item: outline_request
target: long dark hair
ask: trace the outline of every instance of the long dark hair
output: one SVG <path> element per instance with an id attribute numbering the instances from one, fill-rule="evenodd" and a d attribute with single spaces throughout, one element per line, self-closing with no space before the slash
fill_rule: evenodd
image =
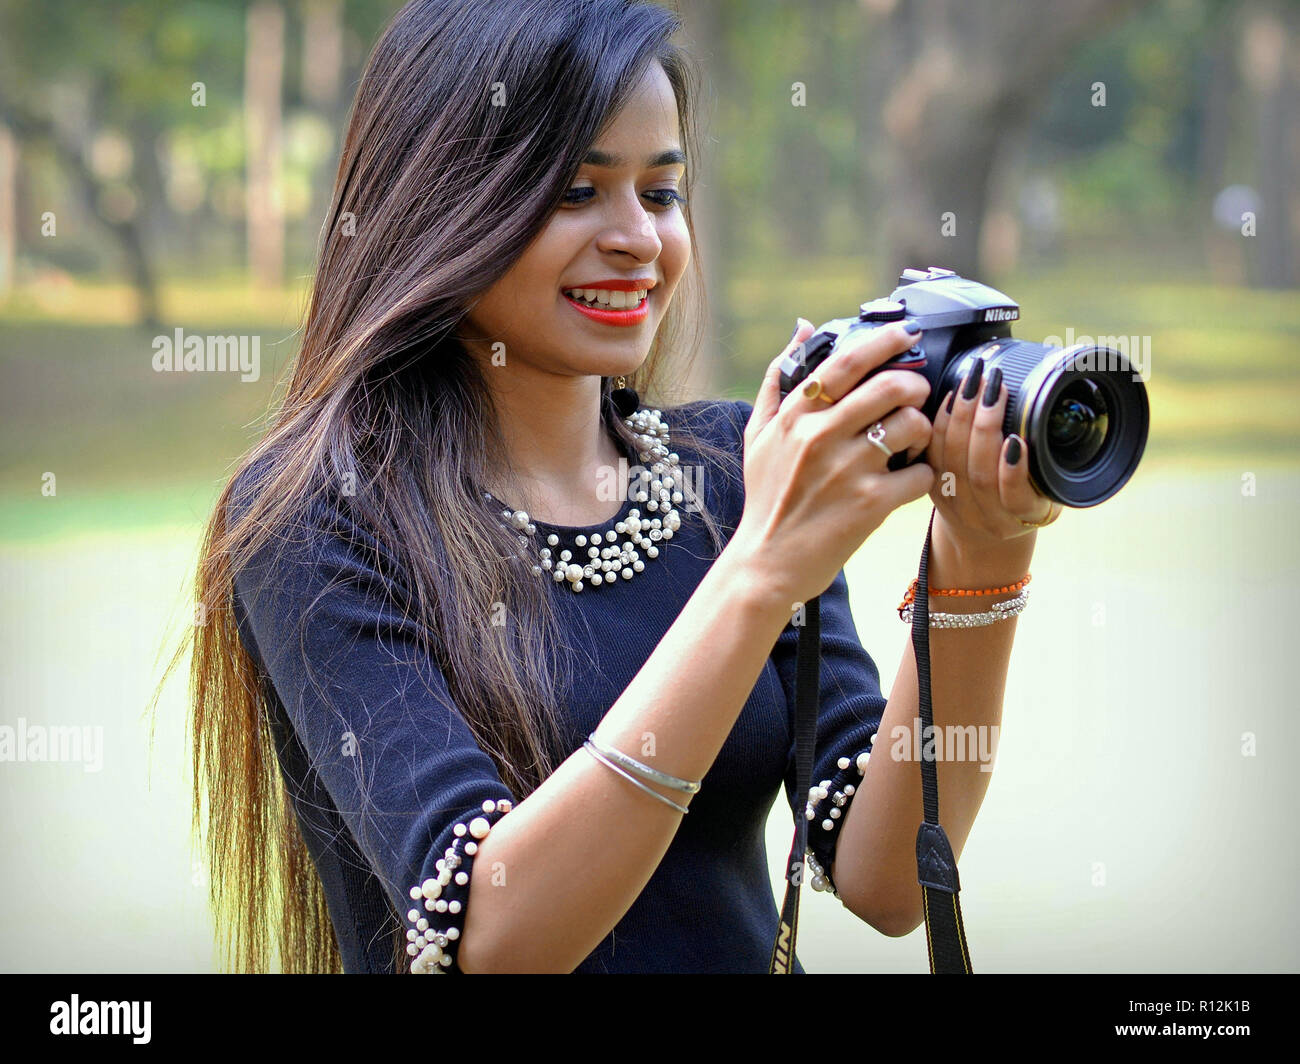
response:
<path id="1" fill-rule="evenodd" d="M 314 499 L 351 482 L 345 504 L 400 564 L 400 579 L 461 714 L 513 793 L 523 799 L 567 756 L 557 743 L 557 699 L 568 678 L 551 607 L 552 589 L 518 561 L 516 534 L 503 531 L 481 500 L 488 469 L 511 482 L 503 438 L 483 372 L 453 335 L 468 308 L 514 261 L 544 226 L 578 172 L 582 158 L 653 62 L 661 63 L 676 96 L 688 165 L 696 156 L 692 103 L 698 78 L 670 39 L 680 24 L 674 12 L 643 0 L 413 0 L 398 12 L 371 53 L 351 111 L 299 353 L 265 437 L 240 461 L 214 510 L 202 546 L 195 588 L 207 622 L 193 629 L 192 684 L 195 830 L 200 832 L 206 786 L 207 848 L 214 911 L 238 970 L 268 969 L 275 945 L 284 971 L 340 971 L 341 962 L 320 883 L 283 790 L 257 666 L 240 642 L 232 611 L 232 571 Z M 667 410 L 686 398 L 675 388 L 700 341 L 703 288 L 688 205 L 693 255 L 644 364 L 631 379 L 646 404 Z M 674 425 L 674 446 L 734 475 L 735 458 Z M 233 521 L 227 511 L 237 478 L 255 464 L 268 470 L 247 510 Z M 630 444 L 634 437 L 612 408 L 609 378 L 602 380 L 601 415 L 614 438 Z M 700 494 L 687 502 L 700 511 L 716 553 L 724 541 Z M 394 965 L 405 959 L 400 916 L 394 912 Z M 493 604 L 504 603 L 512 625 L 492 625 Z M 507 106 L 491 105 L 497 84 L 507 87 Z"/>

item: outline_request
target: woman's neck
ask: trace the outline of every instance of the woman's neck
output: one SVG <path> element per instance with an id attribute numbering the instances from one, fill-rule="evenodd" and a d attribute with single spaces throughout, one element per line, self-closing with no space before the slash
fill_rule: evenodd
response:
<path id="1" fill-rule="evenodd" d="M 583 525 L 601 523 L 620 511 L 626 482 L 619 464 L 626 457 L 607 429 L 600 415 L 600 377 L 548 378 L 545 388 L 515 380 L 500 383 L 493 394 L 511 467 L 520 488 L 487 489 L 506 503 L 526 510 L 537 520 L 560 525 Z M 490 372 L 505 376 L 498 367 Z M 515 497 L 522 490 L 524 498 Z"/>

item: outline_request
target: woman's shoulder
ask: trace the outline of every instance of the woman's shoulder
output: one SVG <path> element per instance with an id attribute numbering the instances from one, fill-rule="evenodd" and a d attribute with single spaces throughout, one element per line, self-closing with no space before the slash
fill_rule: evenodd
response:
<path id="1" fill-rule="evenodd" d="M 698 399 L 663 410 L 663 414 L 671 432 L 674 427 L 683 428 L 692 434 L 713 444 L 731 449 L 743 438 L 744 427 L 753 409 L 751 404 L 744 400 L 725 398 Z"/>

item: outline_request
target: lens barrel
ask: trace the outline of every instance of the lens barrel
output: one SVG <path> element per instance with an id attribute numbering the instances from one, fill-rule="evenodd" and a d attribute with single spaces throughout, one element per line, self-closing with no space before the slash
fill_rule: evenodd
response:
<path id="1" fill-rule="evenodd" d="M 1066 506 L 1081 508 L 1099 504 L 1118 492 L 1133 474 L 1143 454 L 1149 430 L 1149 405 L 1144 383 L 1123 351 L 1082 343 L 1065 349 L 1009 338 L 989 341 L 959 352 L 944 369 L 938 393 L 940 397 L 957 388 L 976 357 L 985 359 L 984 379 L 995 366 L 1001 369 L 1009 395 L 1002 428 L 1003 434 L 1017 433 L 1028 443 L 1030 480 L 1041 494 Z"/>

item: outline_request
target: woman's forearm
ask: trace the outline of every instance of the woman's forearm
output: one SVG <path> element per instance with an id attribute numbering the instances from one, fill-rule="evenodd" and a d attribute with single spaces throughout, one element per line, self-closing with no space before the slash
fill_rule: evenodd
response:
<path id="1" fill-rule="evenodd" d="M 925 737 L 920 732 L 916 662 L 909 633 L 903 657 L 864 776 L 845 816 L 831 873 L 841 899 L 850 910 L 886 935 L 897 936 L 914 930 L 924 919 L 916 865 L 916 834 L 923 817 L 920 754 Z M 981 627 L 930 630 L 931 686 L 941 824 L 959 857 L 991 780 L 991 758 L 1000 724 L 1006 678 L 1017 622 L 1014 618 Z M 1028 571 L 1035 533 L 1010 541 L 1005 549 L 976 558 L 962 558 L 936 530 L 930 558 L 930 587 L 992 587 L 1016 582 Z M 980 612 L 1009 595 L 931 599 L 931 609 L 946 612 Z M 949 739 L 959 739 L 965 746 L 957 749 Z"/>
<path id="2" fill-rule="evenodd" d="M 476 854 L 458 960 L 463 972 L 570 972 L 599 945 L 641 894 L 678 830 L 683 814 L 654 799 L 580 749 L 493 827 Z M 792 610 L 734 538 L 710 569 L 650 657 L 595 730 L 597 739 L 659 770 L 681 778 L 699 781 L 712 765 L 750 695 L 780 633 L 791 618 Z M 654 784 L 646 784 L 680 805 L 689 805 L 692 796 Z"/>

